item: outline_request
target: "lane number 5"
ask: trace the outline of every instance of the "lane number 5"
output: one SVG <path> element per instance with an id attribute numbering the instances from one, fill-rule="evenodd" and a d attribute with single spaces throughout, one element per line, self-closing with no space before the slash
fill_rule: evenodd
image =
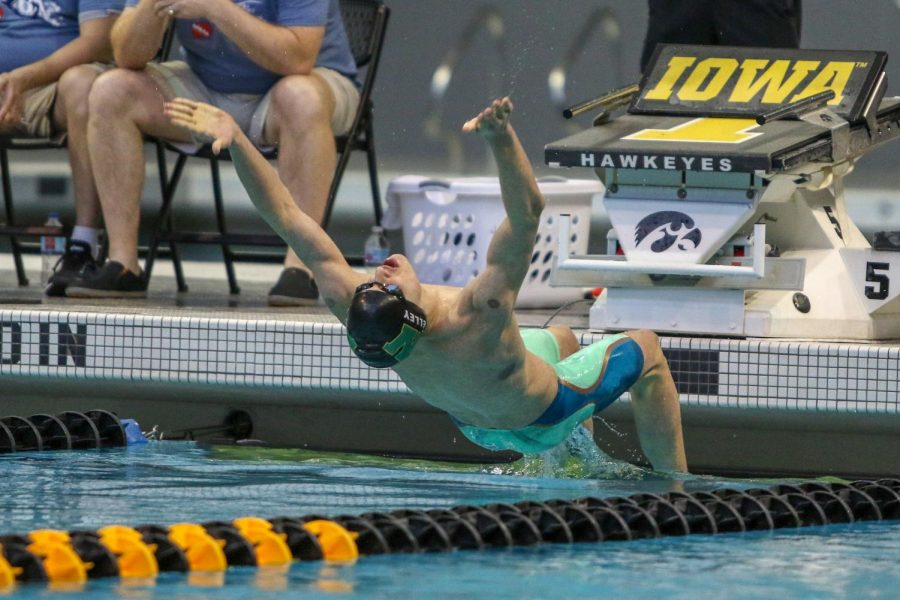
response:
<path id="1" fill-rule="evenodd" d="M 876 284 L 878 286 L 866 285 L 864 291 L 866 297 L 873 300 L 883 300 L 887 298 L 889 293 L 889 278 L 886 272 L 889 270 L 889 263 L 877 262 L 866 262 L 866 281 Z"/>

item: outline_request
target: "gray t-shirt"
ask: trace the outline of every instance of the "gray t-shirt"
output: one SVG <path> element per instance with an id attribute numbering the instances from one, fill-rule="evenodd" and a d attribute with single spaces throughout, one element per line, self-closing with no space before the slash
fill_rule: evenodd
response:
<path id="1" fill-rule="evenodd" d="M 222 34 L 209 21 L 178 19 L 176 23 L 176 36 L 182 48 L 182 57 L 208 88 L 221 93 L 239 93 L 264 94 L 281 76 L 265 69 L 253 62 L 244 51 Z M 324 37 L 315 66 L 330 68 L 354 80 L 357 72 L 341 18 L 338 0 L 234 0 L 238 5 L 251 14 L 267 22 L 288 27 L 300 26 L 325 27 Z M 135 6 L 139 0 L 128 0 L 128 6 Z"/>
<path id="2" fill-rule="evenodd" d="M 6 72 L 42 59 L 78 37 L 80 33 L 79 24 L 93 19 L 102 18 L 122 11 L 125 0 L 0 0 L 0 72 Z"/>

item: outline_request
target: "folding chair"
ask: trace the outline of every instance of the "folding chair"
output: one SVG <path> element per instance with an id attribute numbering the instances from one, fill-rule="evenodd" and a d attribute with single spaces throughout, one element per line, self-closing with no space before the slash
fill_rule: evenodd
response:
<path id="1" fill-rule="evenodd" d="M 27 286 L 29 282 L 22 262 L 22 245 L 18 238 L 20 236 L 67 236 L 72 228 L 51 228 L 44 226 L 18 226 L 16 223 L 12 190 L 11 175 L 9 167 L 9 151 L 60 149 L 66 148 L 66 137 L 62 136 L 57 139 L 45 138 L 35 138 L 20 135 L 0 136 L 0 180 L 1 181 L 6 223 L 0 226 L 0 235 L 9 237 L 19 286 Z M 164 60 L 169 55 L 174 37 L 174 27 L 169 27 L 164 36 L 160 51 L 154 60 Z"/>
<path id="2" fill-rule="evenodd" d="M 149 280 L 160 243 L 165 242 L 169 244 L 179 292 L 188 291 L 175 243 L 218 244 L 222 249 L 230 293 L 240 293 L 233 266 L 234 261 L 244 258 L 255 258 L 254 254 L 233 250 L 233 245 L 284 247 L 284 242 L 273 234 L 242 234 L 228 233 L 221 187 L 220 160 L 231 160 L 226 151 L 214 156 L 209 145 L 192 152 L 187 152 L 163 140 L 157 140 L 157 153 L 162 191 L 162 203 L 155 224 L 144 269 L 145 277 Z M 358 68 L 365 71 L 359 106 L 348 134 L 334 138 L 339 156 L 330 189 L 322 224 L 323 228 L 327 228 L 341 181 L 352 151 L 361 150 L 366 152 L 375 223 L 380 224 L 382 215 L 373 132 L 373 109 L 371 94 L 377 72 L 390 9 L 379 0 L 340 0 L 340 9 L 354 59 Z M 170 218 L 173 199 L 186 162 L 191 157 L 206 159 L 210 164 L 217 231 L 209 232 L 177 231 Z M 171 176 L 167 176 L 166 151 L 176 152 L 177 157 Z M 263 152 L 268 160 L 277 159 L 277 148 Z"/>
<path id="3" fill-rule="evenodd" d="M 5 224 L 0 225 L 0 236 L 5 236 L 9 238 L 19 286 L 27 286 L 29 282 L 22 260 L 22 244 L 18 238 L 23 235 L 32 237 L 43 235 L 59 236 L 67 234 L 65 230 L 58 228 L 18 226 L 15 217 L 11 178 L 9 166 L 9 151 L 56 149 L 65 148 L 65 139 L 57 141 L 45 138 L 12 137 L 2 136 L 0 140 L 0 176 L 2 180 L 2 190 L 5 213 Z"/>

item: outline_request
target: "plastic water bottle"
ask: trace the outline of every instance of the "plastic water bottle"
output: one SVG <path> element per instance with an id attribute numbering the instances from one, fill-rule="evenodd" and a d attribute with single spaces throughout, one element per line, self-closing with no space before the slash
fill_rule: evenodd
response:
<path id="1" fill-rule="evenodd" d="M 384 234 L 384 229 L 380 226 L 376 225 L 372 227 L 371 233 L 366 240 L 364 248 L 364 264 L 368 267 L 376 267 L 382 264 L 391 254 L 389 242 Z"/>
<path id="2" fill-rule="evenodd" d="M 65 236 L 42 235 L 40 238 L 40 246 L 42 262 L 41 271 L 41 282 L 42 286 L 46 286 L 56 264 L 60 256 L 64 253 L 65 249 L 66 240 Z M 50 212 L 47 220 L 44 224 L 45 227 L 61 228 L 62 226 L 58 213 Z"/>

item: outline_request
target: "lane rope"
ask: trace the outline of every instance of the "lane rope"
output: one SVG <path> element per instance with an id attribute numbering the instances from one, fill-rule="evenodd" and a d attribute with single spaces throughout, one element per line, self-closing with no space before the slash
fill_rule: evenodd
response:
<path id="1" fill-rule="evenodd" d="M 260 518 L 247 516 L 234 520 L 131 527 L 113 524 L 94 531 L 35 530 L 23 535 L 0 535 L 0 591 L 5 591 L 19 583 L 45 581 L 52 584 L 83 583 L 89 579 L 116 576 L 126 579 L 153 579 L 159 572 L 222 573 L 230 566 L 284 566 L 295 560 L 352 564 L 361 556 L 401 553 L 433 552 L 557 544 L 622 541 L 671 536 L 732 533 L 871 521 L 900 520 L 900 478 L 837 483 L 812 482 L 742 490 L 729 488 L 701 492 L 641 493 L 625 497 L 564 499 L 418 510 L 405 509 L 356 515 Z"/>
<path id="2" fill-rule="evenodd" d="M 54 415 L 44 414 L 36 414 L 28 417 L 14 416 L 0 417 L 0 454 L 35 451 L 84 449 L 120 447 L 146 442 L 137 423 L 131 419 L 121 419 L 111 412 L 103 410 L 91 410 L 86 412 L 66 411 Z"/>

